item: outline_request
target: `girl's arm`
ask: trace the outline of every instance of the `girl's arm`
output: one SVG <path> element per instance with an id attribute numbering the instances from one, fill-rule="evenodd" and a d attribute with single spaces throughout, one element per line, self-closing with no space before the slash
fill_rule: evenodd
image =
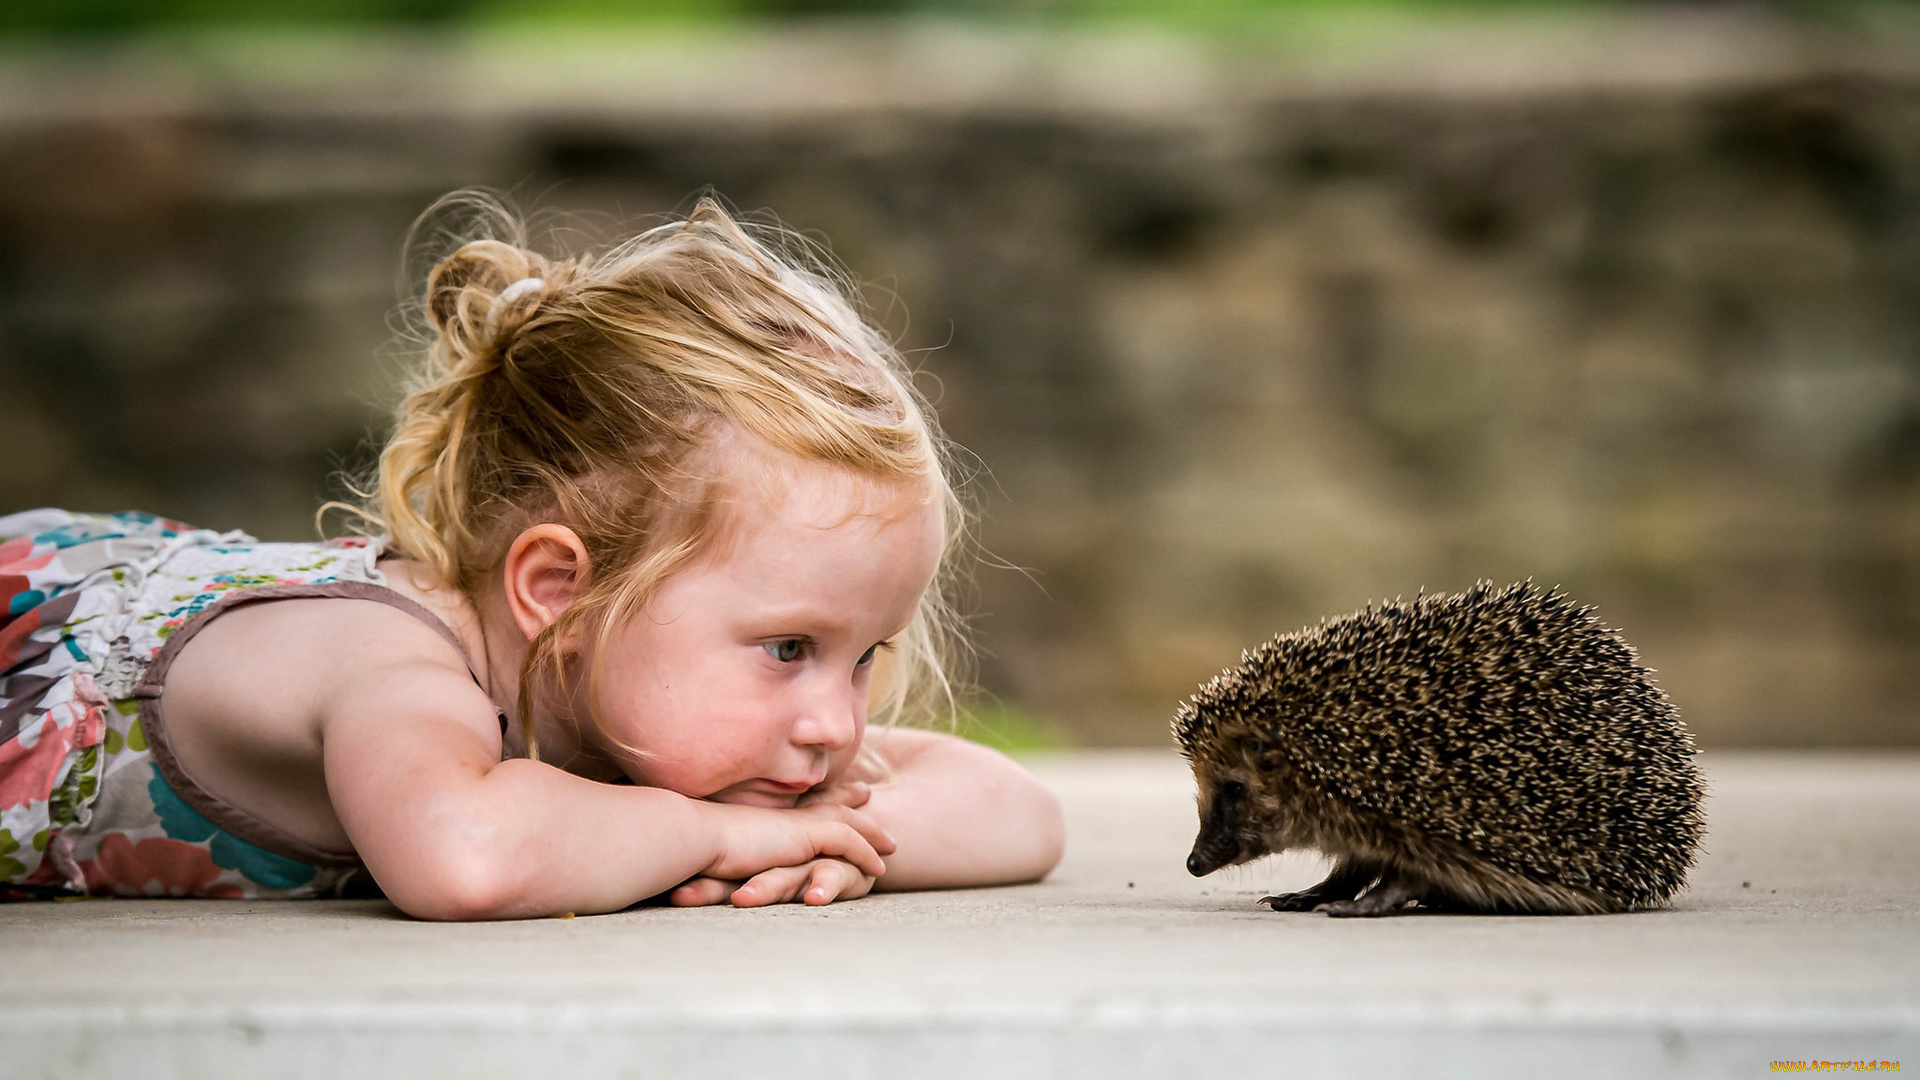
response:
<path id="1" fill-rule="evenodd" d="M 947 734 L 896 728 L 869 732 L 875 748 L 894 769 L 892 782 L 875 784 L 863 810 L 885 829 L 897 845 L 875 887 L 883 891 L 1007 884 L 1041 879 L 1057 865 L 1064 849 L 1065 833 L 1059 801 L 1030 772 L 999 752 Z"/>
<path id="2" fill-rule="evenodd" d="M 529 760 L 502 760 L 492 704 L 465 674 L 430 658 L 392 659 L 324 691 L 319 705 L 326 781 L 335 810 L 358 852 L 390 899 L 408 914 L 431 919 L 505 918 L 618 910 L 699 875 L 740 880 L 775 866 L 789 866 L 822 856 L 844 858 L 869 873 L 885 872 L 878 853 L 892 850 L 887 835 L 860 811 L 825 805 L 796 811 L 713 804 L 654 788 L 596 783 Z"/>

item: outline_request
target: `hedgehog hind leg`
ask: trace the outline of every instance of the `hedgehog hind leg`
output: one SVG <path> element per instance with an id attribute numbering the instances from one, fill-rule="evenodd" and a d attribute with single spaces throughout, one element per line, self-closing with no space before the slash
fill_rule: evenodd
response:
<path id="1" fill-rule="evenodd" d="M 1318 905 L 1312 910 L 1323 911 L 1332 918 L 1376 917 L 1400 913 L 1421 897 L 1414 881 L 1391 866 L 1380 874 L 1380 880 L 1362 895 L 1355 898 L 1339 900 Z"/>
<path id="2" fill-rule="evenodd" d="M 1306 890 L 1265 896 L 1260 902 L 1268 904 L 1274 911 L 1312 911 L 1325 904 L 1352 900 L 1381 876 L 1379 864 L 1344 857 L 1338 861 L 1334 869 L 1326 879 Z"/>

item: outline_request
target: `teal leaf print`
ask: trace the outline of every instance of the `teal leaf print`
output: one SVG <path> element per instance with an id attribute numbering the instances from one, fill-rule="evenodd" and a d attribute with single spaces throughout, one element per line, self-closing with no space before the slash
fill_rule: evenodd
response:
<path id="1" fill-rule="evenodd" d="M 308 883 L 317 875 L 317 868 L 246 842 L 219 828 L 185 803 L 165 781 L 155 765 L 147 790 L 168 837 L 196 843 L 210 841 L 209 851 L 216 866 L 237 871 L 256 883 L 272 888 L 291 889 Z"/>

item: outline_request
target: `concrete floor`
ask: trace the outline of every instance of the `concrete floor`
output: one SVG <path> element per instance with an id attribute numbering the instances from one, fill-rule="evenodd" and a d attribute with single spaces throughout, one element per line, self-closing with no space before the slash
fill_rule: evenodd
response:
<path id="1" fill-rule="evenodd" d="M 1725 753 L 1705 758 L 1713 789 L 1707 854 L 1673 910 L 1591 918 L 1415 916 L 1371 921 L 1272 913 L 1254 903 L 1266 890 L 1311 884 L 1319 861 L 1292 856 L 1195 881 L 1181 867 L 1194 824 L 1188 778 L 1172 755 L 1105 751 L 1034 760 L 1033 766 L 1063 795 L 1072 839 L 1064 865 L 1040 886 L 870 898 L 825 909 L 642 909 L 605 917 L 462 926 L 409 922 L 382 902 L 104 902 L 0 905 L 0 1077 L 103 1076 L 687 1076 L 773 1071 L 784 1077 L 1299 1075 L 1754 1077 L 1778 1061 L 1920 1060 L 1920 753 Z"/>

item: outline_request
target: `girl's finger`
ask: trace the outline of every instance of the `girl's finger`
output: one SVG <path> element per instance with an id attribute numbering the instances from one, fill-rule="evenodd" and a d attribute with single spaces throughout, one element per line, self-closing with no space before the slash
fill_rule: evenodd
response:
<path id="1" fill-rule="evenodd" d="M 897 845 L 891 834 L 866 813 L 852 808 L 838 807 L 833 811 L 840 819 L 860 833 L 871 845 L 878 856 L 892 854 L 897 850 Z M 861 865 L 861 860 L 836 852 L 826 854 L 835 854 Z"/>
<path id="2" fill-rule="evenodd" d="M 731 892 L 730 899 L 735 907 L 754 907 L 789 902 L 796 899 L 809 875 L 811 863 L 797 866 L 771 868 L 752 877 Z"/>
<path id="3" fill-rule="evenodd" d="M 840 822 L 818 834 L 813 843 L 813 852 L 821 856 L 841 858 L 854 864 L 864 871 L 877 877 L 882 875 L 887 871 L 880 852 L 891 854 L 896 848 L 888 834 L 856 811 L 843 811 L 844 817 Z M 858 824 L 865 824 L 874 835 L 870 838 L 859 829 Z"/>
<path id="4" fill-rule="evenodd" d="M 674 906 L 703 906 L 722 903 L 740 884 L 700 875 L 676 887 L 668 896 L 669 903 Z"/>
<path id="5" fill-rule="evenodd" d="M 826 905 L 837 899 L 852 899 L 865 893 L 864 887 L 857 892 L 851 891 L 870 880 L 855 867 L 841 860 L 828 859 L 815 861 L 800 898 L 808 906 Z"/>

